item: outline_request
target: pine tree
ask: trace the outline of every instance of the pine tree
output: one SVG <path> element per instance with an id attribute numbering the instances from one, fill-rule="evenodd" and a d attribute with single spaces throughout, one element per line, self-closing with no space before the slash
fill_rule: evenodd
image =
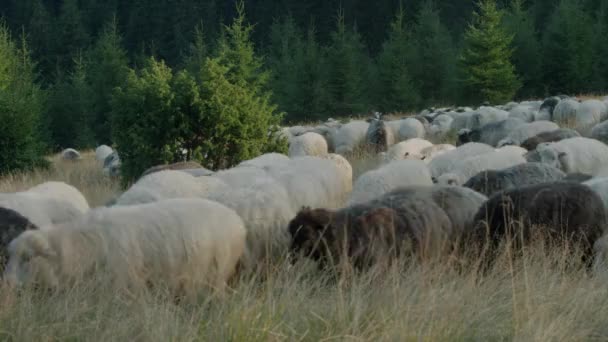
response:
<path id="1" fill-rule="evenodd" d="M 543 95 L 540 82 L 542 65 L 540 44 L 538 40 L 533 17 L 531 12 L 523 8 L 522 0 L 513 0 L 509 9 L 504 18 L 504 24 L 506 31 L 514 37 L 513 41 L 514 51 L 512 59 L 516 69 L 517 73 L 522 81 L 522 87 L 519 92 L 519 97 L 524 98 L 530 98 L 536 96 Z"/>
<path id="2" fill-rule="evenodd" d="M 465 33 L 464 40 L 465 48 L 461 56 L 460 61 L 463 69 L 466 97 L 469 101 L 499 103 L 511 100 L 521 85 L 515 74 L 515 70 L 510 60 L 512 53 L 511 43 L 513 38 L 505 32 L 501 25 L 502 13 L 497 8 L 494 0 L 480 0 L 472 22 Z"/>
<path id="3" fill-rule="evenodd" d="M 61 12 L 55 27 L 56 31 L 54 35 L 54 49 L 57 60 L 57 67 L 61 70 L 68 70 L 72 62 L 74 55 L 86 48 L 90 40 L 90 37 L 83 22 L 83 18 L 77 0 L 63 0 L 61 7 Z"/>
<path id="4" fill-rule="evenodd" d="M 330 96 L 331 110 L 332 114 L 345 115 L 364 112 L 369 109 L 365 83 L 367 75 L 369 61 L 366 55 L 358 33 L 353 29 L 347 29 L 343 10 L 341 9 L 338 14 L 335 31 L 331 33 L 330 43 L 327 49 L 328 75 L 328 88 Z"/>
<path id="5" fill-rule="evenodd" d="M 413 31 L 413 43 L 414 49 L 412 75 L 414 79 L 418 81 L 419 92 L 425 106 L 451 102 L 455 100 L 456 65 L 457 61 L 454 45 L 451 36 L 441 21 L 440 15 L 432 0 L 425 0 L 417 14 Z"/>
<path id="6" fill-rule="evenodd" d="M 193 75 L 200 75 L 202 71 L 200 68 L 204 65 L 206 59 L 209 55 L 209 51 L 208 46 L 206 42 L 205 32 L 204 27 L 201 21 L 195 28 L 194 38 L 189 47 L 183 59 L 183 68 Z"/>
<path id="7" fill-rule="evenodd" d="M 402 7 L 398 12 L 394 20 L 391 24 L 388 40 L 384 43 L 378 59 L 378 69 L 379 83 L 376 103 L 381 111 L 385 112 L 396 111 L 404 111 L 416 108 L 420 99 L 411 77 L 412 56 L 413 52 L 410 34 L 405 28 L 404 15 Z"/>
<path id="8" fill-rule="evenodd" d="M 590 24 L 591 18 L 585 13 L 579 0 L 561 0 L 551 16 L 543 37 L 544 82 L 550 93 L 566 93 L 570 94 L 586 92 L 590 91 L 593 67 L 593 28 Z"/>
<path id="9" fill-rule="evenodd" d="M 46 164 L 43 157 L 44 147 L 41 139 L 43 135 L 42 131 L 41 116 L 44 100 L 44 95 L 40 88 L 35 82 L 35 66 L 30 57 L 30 53 L 23 36 L 19 45 L 11 39 L 8 27 L 4 23 L 0 27 L 0 123 L 0 170 L 0 174 L 21 170 L 27 170 Z"/>
<path id="10" fill-rule="evenodd" d="M 126 79 L 128 71 L 128 60 L 127 55 L 122 46 L 122 39 L 118 31 L 116 19 L 114 19 L 106 24 L 100 36 L 92 48 L 87 55 L 88 62 L 87 79 L 92 91 L 91 98 L 91 113 L 93 120 L 93 127 L 94 133 L 97 143 L 102 144 L 111 144 L 111 135 L 110 114 L 111 110 L 110 101 L 114 88 L 124 83 Z"/>

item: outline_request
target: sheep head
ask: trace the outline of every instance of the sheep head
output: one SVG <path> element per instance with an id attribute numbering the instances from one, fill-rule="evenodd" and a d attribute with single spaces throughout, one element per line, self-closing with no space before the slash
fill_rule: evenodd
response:
<path id="1" fill-rule="evenodd" d="M 44 231 L 36 230 L 30 230 L 23 233 L 9 244 L 8 248 L 9 260 L 3 277 L 12 285 L 22 285 L 26 284 L 35 285 L 43 285 L 47 287 L 55 288 L 59 285 L 55 268 L 57 255 L 50 245 Z"/>
<path id="2" fill-rule="evenodd" d="M 11 209 L 0 207 L 0 270 L 3 269 L 7 261 L 7 257 L 5 247 L 9 245 L 12 240 L 13 240 L 22 233 L 27 230 L 38 229 L 35 225 L 26 218 L 17 212 Z"/>

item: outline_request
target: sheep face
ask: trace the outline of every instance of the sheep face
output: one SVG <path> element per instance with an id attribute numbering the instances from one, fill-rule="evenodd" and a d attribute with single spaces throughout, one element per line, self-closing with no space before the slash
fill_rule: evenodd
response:
<path id="1" fill-rule="evenodd" d="M 6 250 L 5 247 L 9 245 L 11 241 L 21 234 L 24 230 L 39 229 L 25 217 L 13 210 L 0 207 L 0 270 L 2 270 L 7 260 Z"/>
<path id="2" fill-rule="evenodd" d="M 456 145 L 458 146 L 463 145 L 470 142 L 476 142 L 480 140 L 481 131 L 477 129 L 473 130 L 467 129 L 461 129 L 458 133 L 457 141 Z"/>
<path id="3" fill-rule="evenodd" d="M 40 285 L 52 288 L 57 287 L 59 283 L 56 275 L 57 273 L 55 269 L 57 255 L 51 247 L 43 232 L 38 230 L 31 230 L 23 233 L 16 239 L 12 241 L 8 248 L 9 256 L 9 260 L 4 274 L 4 278 L 10 285 L 17 286 L 29 284 Z"/>

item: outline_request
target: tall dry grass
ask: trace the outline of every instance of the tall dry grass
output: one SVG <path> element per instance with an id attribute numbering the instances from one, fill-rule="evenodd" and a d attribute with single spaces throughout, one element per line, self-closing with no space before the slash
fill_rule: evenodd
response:
<path id="1" fill-rule="evenodd" d="M 279 262 L 269 266 L 263 277 L 256 274 L 243 274 L 231 284 L 232 290 L 223 298 L 201 296 L 197 302 L 176 304 L 174 300 L 161 290 L 137 296 L 115 292 L 100 285 L 102 279 L 90 279 L 68 290 L 56 293 L 45 293 L 27 289 L 19 290 L 0 288 L 0 340 L 15 341 L 325 341 L 569 341 L 608 340 L 608 284 L 587 274 L 582 265 L 571 265 L 571 256 L 560 249 L 545 254 L 541 248 L 530 248 L 524 257 L 513 261 L 504 254 L 487 274 L 482 276 L 474 271 L 458 271 L 446 260 L 420 264 L 402 260 L 388 268 L 379 268 L 342 278 L 320 271 L 308 261 L 293 265 Z M 118 185 L 101 174 L 98 165 L 88 156 L 80 163 L 64 163 L 57 160 L 52 170 L 11 176 L 0 180 L 0 190 L 20 190 L 49 179 L 66 181 L 80 189 L 93 204 L 101 204 L 118 192 Z"/>

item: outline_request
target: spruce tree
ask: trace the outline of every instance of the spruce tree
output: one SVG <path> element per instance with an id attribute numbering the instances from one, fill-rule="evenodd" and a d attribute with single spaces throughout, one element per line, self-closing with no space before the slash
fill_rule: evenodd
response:
<path id="1" fill-rule="evenodd" d="M 331 113 L 341 115 L 348 115 L 356 113 L 361 113 L 368 110 L 368 95 L 365 87 L 369 64 L 369 60 L 359 35 L 355 29 L 348 29 L 345 22 L 344 11 L 341 9 L 338 13 L 335 31 L 331 33 L 330 42 L 327 48 L 328 78 L 328 88 L 331 101 Z"/>
<path id="2" fill-rule="evenodd" d="M 24 36 L 18 44 L 13 41 L 6 25 L 1 23 L 0 28 L 0 161 L 0 174 L 22 170 L 29 170 L 37 166 L 45 165 L 44 155 L 44 146 L 42 140 L 42 133 L 41 114 L 43 109 L 44 95 L 42 91 L 35 81 L 35 66 L 30 57 L 30 52 L 26 45 Z"/>
<path id="3" fill-rule="evenodd" d="M 414 49 L 412 75 L 418 83 L 419 94 L 425 106 L 434 105 L 441 103 L 451 103 L 455 98 L 456 67 L 457 59 L 453 41 L 449 33 L 441 21 L 440 14 L 432 0 L 425 0 L 416 16 L 415 24 L 413 28 L 413 45 Z"/>
<path id="4" fill-rule="evenodd" d="M 591 18 L 585 13 L 579 0 L 561 0 L 551 16 L 543 37 L 543 58 L 544 64 L 543 79 L 549 93 L 566 93 L 570 94 L 586 92 L 590 91 L 593 68 L 593 39 L 594 33 L 593 28 L 590 24 Z"/>
<path id="5" fill-rule="evenodd" d="M 465 47 L 460 59 L 464 77 L 463 81 L 465 89 L 465 95 L 468 100 L 478 103 L 485 101 L 496 104 L 511 100 L 521 85 L 515 73 L 514 67 L 510 60 L 513 51 L 511 47 L 512 36 L 506 33 L 501 25 L 502 13 L 497 7 L 494 0 L 480 0 L 477 11 L 473 15 L 473 20 L 465 33 L 464 40 Z"/>
<path id="6" fill-rule="evenodd" d="M 384 112 L 397 111 L 404 111 L 416 108 L 420 99 L 411 77 L 413 47 L 411 41 L 411 37 L 405 26 L 404 10 L 401 7 L 391 25 L 388 40 L 383 44 L 381 53 L 378 58 L 378 71 L 379 83 L 376 103 L 379 109 Z"/>
<path id="7" fill-rule="evenodd" d="M 535 29 L 534 17 L 530 11 L 523 8 L 523 4 L 522 0 L 513 0 L 509 9 L 505 16 L 503 21 L 506 31 L 514 37 L 513 42 L 514 50 L 512 60 L 518 74 L 522 82 L 522 87 L 519 92 L 519 97 L 524 98 L 530 98 L 536 96 L 542 96 L 541 79 L 542 62 L 540 44 L 537 38 L 537 33 Z"/>
<path id="8" fill-rule="evenodd" d="M 61 5 L 60 15 L 55 26 L 54 43 L 54 49 L 56 56 L 57 67 L 61 70 L 68 70 L 71 65 L 73 57 L 80 51 L 84 50 L 90 42 L 90 36 L 83 22 L 83 18 L 82 13 L 79 7 L 78 0 L 64 0 Z"/>
<path id="9" fill-rule="evenodd" d="M 116 18 L 107 23 L 98 39 L 87 55 L 88 62 L 87 79 L 92 91 L 91 96 L 91 110 L 93 129 L 95 138 L 98 144 L 112 144 L 111 135 L 110 114 L 111 110 L 110 101 L 114 88 L 124 83 L 126 79 L 128 71 L 128 60 L 127 55 L 122 46 L 122 39 L 118 31 Z"/>

